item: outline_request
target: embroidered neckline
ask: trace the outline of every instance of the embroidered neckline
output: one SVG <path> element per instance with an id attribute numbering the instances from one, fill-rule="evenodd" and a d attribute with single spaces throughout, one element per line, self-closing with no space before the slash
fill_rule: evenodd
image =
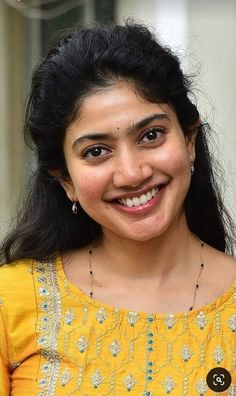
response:
<path id="1" fill-rule="evenodd" d="M 198 316 L 201 312 L 205 314 L 215 310 L 220 307 L 227 302 L 230 298 L 234 298 L 236 304 L 236 279 L 235 277 L 230 287 L 223 292 L 220 296 L 213 301 L 205 305 L 191 311 L 172 313 L 149 313 L 141 311 L 135 311 L 139 316 L 146 320 L 148 316 L 152 315 L 157 320 L 164 320 L 171 315 L 178 319 L 182 320 L 187 317 L 189 318 Z M 55 259 L 56 271 L 63 283 L 67 285 L 72 292 L 78 296 L 88 304 L 98 308 L 104 307 L 108 311 L 113 312 L 118 310 L 121 315 L 125 315 L 134 310 L 125 308 L 121 308 L 104 303 L 100 300 L 92 299 L 82 290 L 71 282 L 67 277 L 64 271 L 61 255 L 58 255 Z"/>

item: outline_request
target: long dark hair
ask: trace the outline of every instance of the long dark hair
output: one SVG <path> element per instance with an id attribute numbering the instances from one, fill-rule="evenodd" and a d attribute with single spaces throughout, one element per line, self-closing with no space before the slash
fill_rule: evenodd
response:
<path id="1" fill-rule="evenodd" d="M 78 217 L 71 212 L 71 204 L 58 180 L 51 175 L 53 170 L 60 171 L 61 177 L 65 178 L 69 177 L 67 171 L 63 150 L 63 143 L 66 130 L 78 113 L 85 97 L 112 84 L 119 79 L 131 82 L 140 95 L 150 101 L 169 104 L 176 113 L 184 134 L 188 135 L 197 129 L 195 172 L 185 202 L 186 215 L 189 227 L 200 239 L 222 251 L 232 249 L 232 222 L 224 207 L 212 168 L 212 162 L 207 143 L 210 128 L 199 124 L 199 114 L 196 107 L 189 98 L 191 84 L 189 79 L 184 75 L 178 59 L 170 50 L 159 43 L 155 36 L 145 26 L 129 21 L 123 26 L 117 25 L 98 26 L 91 28 L 77 29 L 65 34 L 40 62 L 33 75 L 31 93 L 26 111 L 25 134 L 26 139 L 34 147 L 37 163 L 37 167 L 31 179 L 27 193 L 28 197 L 20 213 L 17 226 L 5 240 L 2 251 L 5 261 L 9 262 L 22 258 L 30 258 L 46 260 L 52 257 L 56 252 L 83 247 L 101 237 L 101 227 L 80 208 Z"/>

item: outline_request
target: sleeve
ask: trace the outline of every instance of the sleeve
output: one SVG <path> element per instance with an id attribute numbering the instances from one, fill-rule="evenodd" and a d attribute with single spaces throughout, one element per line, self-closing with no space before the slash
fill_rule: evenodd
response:
<path id="1" fill-rule="evenodd" d="M 1 308 L 1 300 L 0 303 L 0 384 L 1 396 L 10 396 L 10 376 L 8 368 L 9 367 L 8 358 L 8 353 L 7 340 L 6 331 L 3 320 L 3 316 Z"/>

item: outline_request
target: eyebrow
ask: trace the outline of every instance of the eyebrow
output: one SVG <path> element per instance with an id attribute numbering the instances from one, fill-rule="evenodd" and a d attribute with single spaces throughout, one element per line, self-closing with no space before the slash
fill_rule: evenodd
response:
<path id="1" fill-rule="evenodd" d="M 164 113 L 156 113 L 158 114 L 153 114 L 135 123 L 127 128 L 127 133 L 129 134 L 135 131 L 144 127 L 154 120 L 169 120 L 169 117 Z M 94 133 L 92 132 L 90 133 L 82 136 L 76 139 L 73 143 L 72 148 L 74 148 L 81 143 L 86 140 L 93 141 L 97 141 L 107 139 L 112 139 L 113 137 L 111 133 L 96 132 Z"/>

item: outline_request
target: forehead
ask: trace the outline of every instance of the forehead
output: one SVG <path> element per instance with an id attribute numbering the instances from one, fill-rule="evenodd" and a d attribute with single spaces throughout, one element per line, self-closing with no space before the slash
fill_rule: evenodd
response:
<path id="1" fill-rule="evenodd" d="M 150 116 L 153 114 L 166 114 L 168 119 L 176 119 L 175 113 L 170 108 L 167 104 L 160 104 L 151 102 L 140 96 L 131 84 L 121 81 L 105 88 L 98 92 L 91 93 L 88 97 L 85 98 L 80 108 L 78 116 L 70 126 L 67 131 L 67 136 L 76 133 L 77 136 L 85 132 L 95 131 L 102 132 L 110 132 L 114 130 L 131 127 L 134 124 L 140 120 Z"/>
<path id="2" fill-rule="evenodd" d="M 144 108 L 142 109 L 154 107 L 157 108 L 158 105 L 148 101 L 140 95 L 134 87 L 129 82 L 119 81 L 108 87 L 104 88 L 100 91 L 91 94 L 83 101 L 80 112 L 80 119 L 84 118 L 93 112 L 94 114 L 98 115 L 104 111 L 108 110 L 117 114 L 117 117 L 119 117 L 123 114 L 125 114 L 133 108 L 135 113 L 137 108 L 139 109 Z"/>

